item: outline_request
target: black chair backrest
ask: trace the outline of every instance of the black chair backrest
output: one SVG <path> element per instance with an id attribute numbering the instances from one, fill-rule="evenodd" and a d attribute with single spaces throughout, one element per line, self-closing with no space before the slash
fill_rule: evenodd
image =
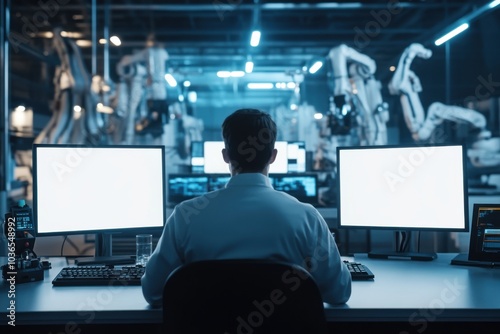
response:
<path id="1" fill-rule="evenodd" d="M 164 289 L 163 300 L 163 318 L 165 333 L 211 333 L 230 334 L 243 333 L 247 334 L 270 333 L 305 333 L 309 334 L 326 333 L 327 329 L 323 302 L 317 286 L 312 277 L 306 270 L 299 266 L 282 262 L 259 260 L 210 260 L 191 263 L 177 268 L 168 278 Z"/>

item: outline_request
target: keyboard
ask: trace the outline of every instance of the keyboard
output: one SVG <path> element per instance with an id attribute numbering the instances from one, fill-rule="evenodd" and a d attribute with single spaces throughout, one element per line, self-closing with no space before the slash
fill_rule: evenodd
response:
<path id="1" fill-rule="evenodd" d="M 103 286 L 112 285 L 135 286 L 141 285 L 141 278 L 144 274 L 145 268 L 140 266 L 123 266 L 115 267 L 112 265 L 89 265 L 87 266 L 73 266 L 63 268 L 53 280 L 52 282 L 53 286 Z"/>
<path id="2" fill-rule="evenodd" d="M 346 265 L 351 275 L 352 280 L 355 281 L 370 280 L 374 279 L 374 275 L 368 267 L 358 262 L 353 262 L 345 260 L 346 261 L 343 261 Z"/>

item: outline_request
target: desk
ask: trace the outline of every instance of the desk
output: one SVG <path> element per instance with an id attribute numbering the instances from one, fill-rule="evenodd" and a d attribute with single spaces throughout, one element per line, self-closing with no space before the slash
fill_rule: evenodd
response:
<path id="1" fill-rule="evenodd" d="M 438 259 L 430 262 L 423 262 L 404 260 L 369 259 L 366 255 L 356 255 L 355 259 L 367 265 L 375 274 L 375 280 L 366 282 L 353 282 L 352 296 L 346 305 L 334 306 L 326 305 L 326 313 L 328 321 L 335 324 L 371 322 L 395 322 L 408 324 L 416 334 L 429 323 L 446 322 L 500 322 L 500 268 L 487 268 L 456 266 L 450 265 L 450 261 L 457 254 L 438 254 Z M 161 310 L 150 308 L 142 296 L 141 286 L 119 287 L 53 287 L 51 282 L 63 266 L 68 265 L 64 258 L 50 258 L 53 268 L 45 272 L 44 281 L 16 284 L 16 325 L 91 324 L 161 324 Z M 6 325 L 8 302 L 8 284 L 4 279 L 0 286 L 0 325 Z"/>

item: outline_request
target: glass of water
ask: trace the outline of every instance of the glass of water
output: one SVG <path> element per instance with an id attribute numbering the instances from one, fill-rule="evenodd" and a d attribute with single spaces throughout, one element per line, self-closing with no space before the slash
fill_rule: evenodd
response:
<path id="1" fill-rule="evenodd" d="M 139 234 L 137 235 L 136 236 L 136 265 L 139 265 L 145 267 L 152 253 L 152 235 L 150 234 Z"/>

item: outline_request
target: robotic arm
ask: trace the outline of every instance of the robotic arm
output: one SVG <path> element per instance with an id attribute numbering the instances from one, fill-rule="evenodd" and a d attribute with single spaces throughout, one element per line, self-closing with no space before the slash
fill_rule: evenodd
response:
<path id="1" fill-rule="evenodd" d="M 380 82 L 375 79 L 376 64 L 374 60 L 367 56 L 343 44 L 330 50 L 329 57 L 331 61 L 334 74 L 334 94 L 335 112 L 345 116 L 353 106 L 355 110 L 357 119 L 357 123 L 361 125 L 359 136 L 362 145 L 387 144 L 386 123 L 389 119 L 388 105 L 382 99 Z"/>
<path id="2" fill-rule="evenodd" d="M 429 59 L 432 55 L 432 51 L 415 42 L 405 49 L 399 61 L 398 66 L 388 86 L 389 92 L 393 95 L 400 95 L 400 99 L 402 106 L 405 121 L 415 141 L 424 141 L 429 139 L 435 128 L 445 120 L 451 121 L 457 123 L 463 123 L 468 124 L 480 130 L 479 138 L 488 138 L 492 135 L 486 128 L 486 119 L 482 114 L 474 110 L 457 106 L 451 106 L 436 102 L 430 105 L 426 116 L 419 97 L 419 94 L 422 90 L 419 78 L 410 68 L 412 62 L 415 57 L 425 59 Z"/>

